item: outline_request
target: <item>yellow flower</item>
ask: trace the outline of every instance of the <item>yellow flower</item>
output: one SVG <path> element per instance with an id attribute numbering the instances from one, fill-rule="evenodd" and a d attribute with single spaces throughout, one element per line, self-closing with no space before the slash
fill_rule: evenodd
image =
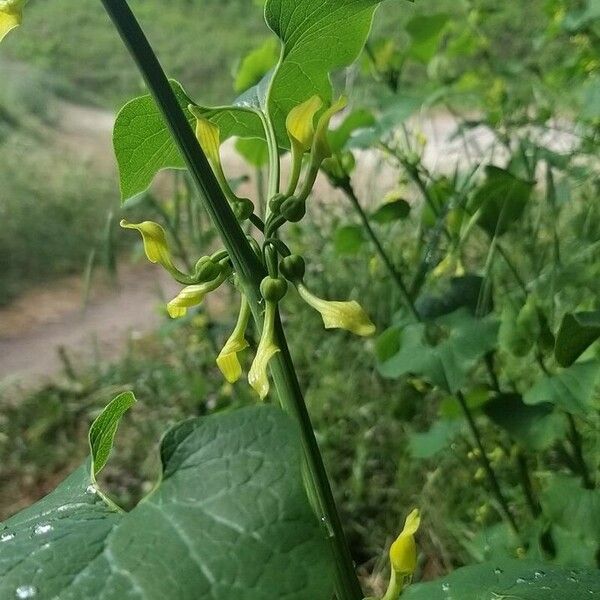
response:
<path id="1" fill-rule="evenodd" d="M 342 97 L 331 106 L 319 119 L 314 137 L 312 151 L 312 164 L 319 165 L 326 159 L 332 156 L 332 152 L 328 138 L 328 131 L 330 122 L 333 116 L 345 108 L 347 104 L 346 98 Z"/>
<path id="2" fill-rule="evenodd" d="M 13 29 L 22 23 L 22 10 L 27 0 L 0 0 L 0 42 Z"/>
<path id="3" fill-rule="evenodd" d="M 226 272 L 222 271 L 220 275 L 212 281 L 196 285 L 187 286 L 171 301 L 167 305 L 167 310 L 170 317 L 174 319 L 182 317 L 186 315 L 188 309 L 197 305 L 201 304 L 205 296 L 219 287 L 225 280 L 227 276 Z"/>
<path id="4" fill-rule="evenodd" d="M 149 261 L 155 264 L 159 264 L 172 274 L 174 278 L 180 281 L 186 282 L 190 278 L 176 268 L 173 262 L 168 246 L 164 229 L 158 224 L 151 221 L 147 221 L 137 224 L 133 224 L 123 219 L 120 223 L 121 227 L 139 231 L 142 237 L 145 253 Z"/>
<path id="5" fill-rule="evenodd" d="M 216 359 L 217 365 L 227 381 L 232 384 L 239 380 L 242 373 L 242 369 L 237 354 L 249 346 L 245 338 L 245 334 L 250 314 L 250 306 L 245 296 L 242 296 L 242 302 L 237 323 L 232 334 Z"/>
<path id="6" fill-rule="evenodd" d="M 315 133 L 314 124 L 314 118 L 318 111 L 322 108 L 323 102 L 319 96 L 315 95 L 309 99 L 291 110 L 286 120 L 286 126 L 289 138 L 292 144 L 296 144 L 303 152 L 310 150 L 312 145 Z"/>
<path id="7" fill-rule="evenodd" d="M 417 562 L 417 549 L 414 537 L 420 525 L 420 513 L 417 508 L 410 513 L 405 522 L 404 529 L 392 545 L 389 554 L 391 566 L 390 580 L 387 591 L 382 600 L 398 600 L 403 591 L 406 584 L 409 583 L 416 568 Z"/>
<path id="8" fill-rule="evenodd" d="M 414 509 L 408 516 L 405 522 L 404 529 L 390 548 L 390 560 L 392 567 L 396 574 L 405 577 L 410 577 L 416 569 L 417 559 L 417 550 L 414 536 L 419 528 L 421 520 L 419 509 Z"/>
<path id="9" fill-rule="evenodd" d="M 250 385 L 259 395 L 263 400 L 268 394 L 270 388 L 267 368 L 272 357 L 280 351 L 275 340 L 275 323 L 277 303 L 272 301 L 266 301 L 266 309 L 261 337 L 255 358 L 250 369 L 248 376 L 248 380 Z"/>
<path id="10" fill-rule="evenodd" d="M 199 114 L 193 105 L 189 109 L 196 118 L 196 136 L 204 152 L 215 168 L 220 168 L 221 164 L 220 153 L 220 131 L 219 127 Z"/>
<path id="11" fill-rule="evenodd" d="M 347 330 L 360 336 L 370 336 L 375 333 L 376 328 L 365 311 L 358 302 L 354 301 L 341 302 L 339 301 L 329 301 L 319 298 L 313 294 L 300 282 L 297 287 L 299 293 L 304 301 L 321 314 L 326 329 L 338 328 Z"/>

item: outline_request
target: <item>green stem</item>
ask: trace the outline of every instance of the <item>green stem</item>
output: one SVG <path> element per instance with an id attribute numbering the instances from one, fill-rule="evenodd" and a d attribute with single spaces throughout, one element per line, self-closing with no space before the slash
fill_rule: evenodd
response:
<path id="1" fill-rule="evenodd" d="M 584 486 L 586 489 L 593 490 L 595 486 L 589 472 L 583 455 L 582 440 L 581 436 L 577 428 L 574 417 L 570 413 L 566 413 L 569 426 L 569 438 L 573 449 L 573 453 L 577 469 L 581 475 Z"/>
<path id="2" fill-rule="evenodd" d="M 349 178 L 347 176 L 344 180 L 337 181 L 337 185 L 344 193 L 351 203 L 354 209 L 360 218 L 364 228 L 386 268 L 390 274 L 399 291 L 406 306 L 416 321 L 420 322 L 421 318 L 412 299 L 407 287 L 402 277 L 395 267 L 382 245 L 358 199 Z"/>
<path id="3" fill-rule="evenodd" d="M 488 458 L 485 449 L 483 445 L 482 438 L 472 413 L 462 392 L 458 391 L 456 395 L 457 399 L 466 419 L 472 434 L 476 447 L 479 452 L 481 462 L 488 479 L 492 492 L 498 503 L 506 520 L 515 534 L 519 536 L 519 531 L 515 520 L 510 509 L 507 501 L 501 489 L 498 479 Z"/>
<path id="4" fill-rule="evenodd" d="M 163 71 L 161 66 L 130 8 L 125 0 L 102 0 L 103 5 L 133 57 L 163 115 L 187 165 L 191 176 L 201 194 L 206 209 L 219 233 L 231 259 L 257 322 L 262 320 L 262 300 L 259 287 L 265 273 L 264 267 L 252 249 L 220 188 L 206 157 L 198 143 Z M 329 540 L 336 565 L 336 589 L 339 600 L 361 600 L 363 596 L 354 569 L 329 482 L 291 358 L 281 323 L 278 318 L 276 328 L 277 339 L 281 351 L 272 361 L 273 377 L 283 408 L 297 420 L 309 473 L 309 492 L 319 500 L 320 518 L 328 526 Z"/>

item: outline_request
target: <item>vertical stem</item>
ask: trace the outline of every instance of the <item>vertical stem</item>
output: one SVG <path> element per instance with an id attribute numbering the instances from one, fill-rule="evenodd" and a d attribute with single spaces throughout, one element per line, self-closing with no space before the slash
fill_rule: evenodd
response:
<path id="1" fill-rule="evenodd" d="M 573 451 L 575 462 L 580 475 L 581 475 L 585 488 L 591 490 L 595 488 L 594 482 L 593 482 L 587 467 L 583 454 L 582 441 L 581 436 L 577 428 L 574 417 L 570 413 L 566 413 L 569 426 L 569 436 Z"/>
<path id="2" fill-rule="evenodd" d="M 416 321 L 421 321 L 421 318 L 412 299 L 407 287 L 402 277 L 393 264 L 372 227 L 367 216 L 360 203 L 348 177 L 343 180 L 336 182 L 338 187 L 342 190 L 350 201 L 353 207 L 359 216 L 365 230 L 386 268 L 390 274 L 399 291 L 406 306 L 409 310 Z"/>
<path id="3" fill-rule="evenodd" d="M 465 416 L 480 455 L 480 459 L 487 476 L 493 494 L 501 508 L 504 516 L 515 534 L 519 535 L 519 531 L 515 519 L 511 512 L 507 501 L 502 491 L 498 480 L 485 451 L 480 433 L 474 418 L 462 392 L 458 391 L 457 396 L 458 401 Z"/>
<path id="4" fill-rule="evenodd" d="M 531 480 L 529 473 L 529 469 L 526 456 L 520 448 L 517 453 L 517 462 L 521 484 L 524 494 L 532 516 L 535 519 L 541 515 L 541 508 L 539 503 L 535 497 Z"/>
<path id="5" fill-rule="evenodd" d="M 259 285 L 266 273 L 262 264 L 252 249 L 221 190 L 206 157 L 197 141 L 158 61 L 143 32 L 125 0 L 101 0 L 106 10 L 133 57 L 165 119 L 188 167 L 191 176 L 202 197 L 204 205 L 221 237 L 251 306 L 255 319 L 260 322 L 262 318 L 262 306 Z M 336 564 L 336 589 L 339 600 L 361 600 L 363 596 L 354 568 L 329 483 L 289 352 L 283 330 L 278 320 L 277 335 L 280 351 L 273 361 L 273 377 L 284 409 L 297 419 L 310 477 L 309 484 L 313 496 L 319 498 L 320 517 L 327 525 L 331 533 L 329 539 Z"/>

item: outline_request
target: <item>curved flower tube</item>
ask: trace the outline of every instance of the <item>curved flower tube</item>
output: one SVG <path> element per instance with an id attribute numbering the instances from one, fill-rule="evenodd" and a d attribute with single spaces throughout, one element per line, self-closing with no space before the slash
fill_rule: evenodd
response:
<path id="1" fill-rule="evenodd" d="M 237 354 L 248 347 L 248 343 L 245 338 L 245 334 L 250 316 L 250 306 L 246 297 L 242 294 L 242 299 L 240 311 L 237 323 L 232 334 L 223 347 L 216 360 L 217 365 L 227 381 L 232 384 L 239 380 L 242 374 L 242 369 Z"/>
<path id="2" fill-rule="evenodd" d="M 159 224 L 152 221 L 147 221 L 137 224 L 130 223 L 124 219 L 120 223 L 121 228 L 136 230 L 141 234 L 145 253 L 149 261 L 154 264 L 160 264 L 164 268 L 178 281 L 182 283 L 191 283 L 191 278 L 182 272 L 174 265 L 168 245 L 164 229 Z"/>
<path id="3" fill-rule="evenodd" d="M 389 553 L 391 568 L 390 584 L 383 600 L 397 600 L 402 592 L 406 584 L 409 583 L 416 569 L 417 563 L 417 549 L 414 536 L 419 528 L 421 520 L 420 511 L 416 508 L 407 516 L 403 530 L 391 547 Z"/>
<path id="4" fill-rule="evenodd" d="M 357 301 L 348 301 L 344 302 L 336 301 L 328 301 L 320 298 L 310 292 L 302 282 L 297 285 L 298 292 L 304 301 L 321 314 L 326 329 L 338 328 L 347 330 L 357 335 L 366 337 L 374 334 L 377 329 L 367 314 Z"/>
<path id="5" fill-rule="evenodd" d="M 267 369 L 271 358 L 280 351 L 275 340 L 275 322 L 277 307 L 277 303 L 273 301 L 266 301 L 266 306 L 263 327 L 261 337 L 255 358 L 248 374 L 248 381 L 250 385 L 259 395 L 262 401 L 268 394 L 270 387 Z"/>
<path id="6" fill-rule="evenodd" d="M 170 301 L 167 305 L 167 310 L 170 317 L 174 319 L 184 317 L 187 313 L 188 309 L 201 304 L 207 294 L 217 289 L 227 279 L 227 273 L 223 270 L 220 275 L 212 281 L 196 285 L 187 286 L 179 293 L 177 297 Z"/>

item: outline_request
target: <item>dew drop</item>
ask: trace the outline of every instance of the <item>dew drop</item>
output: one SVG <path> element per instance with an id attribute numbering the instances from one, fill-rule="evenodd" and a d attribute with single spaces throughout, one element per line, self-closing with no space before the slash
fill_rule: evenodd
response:
<path id="1" fill-rule="evenodd" d="M 526 583 L 526 579 L 522 578 L 518 578 L 516 581 L 517 584 L 521 584 Z"/>
<path id="2" fill-rule="evenodd" d="M 542 571 L 536 571 L 534 574 L 535 579 L 540 580 L 538 579 L 542 579 L 545 575 L 546 574 Z"/>
<path id="3" fill-rule="evenodd" d="M 496 575 L 500 575 L 503 574 L 503 570 L 499 568 L 495 568 L 494 571 L 494 572 Z"/>
<path id="4" fill-rule="evenodd" d="M 15 534 L 14 533 L 6 532 L 1 534 L 0 537 L 0 542 L 6 542 L 10 541 L 15 538 Z"/>
<path id="5" fill-rule="evenodd" d="M 37 595 L 37 588 L 31 585 L 26 585 L 20 586 L 16 589 L 16 596 L 19 600 L 23 600 L 33 598 Z"/>
<path id="6" fill-rule="evenodd" d="M 53 530 L 53 526 L 48 523 L 39 523 L 41 524 L 37 524 L 34 528 L 34 534 L 37 535 L 43 535 L 52 531 Z"/>
<path id="7" fill-rule="evenodd" d="M 97 489 L 95 485 L 91 484 L 87 486 L 86 490 L 86 494 L 94 495 L 97 494 Z"/>
<path id="8" fill-rule="evenodd" d="M 444 582 L 441 587 L 442 587 L 442 591 L 446 592 L 450 591 L 450 584 L 445 582 Z"/>

